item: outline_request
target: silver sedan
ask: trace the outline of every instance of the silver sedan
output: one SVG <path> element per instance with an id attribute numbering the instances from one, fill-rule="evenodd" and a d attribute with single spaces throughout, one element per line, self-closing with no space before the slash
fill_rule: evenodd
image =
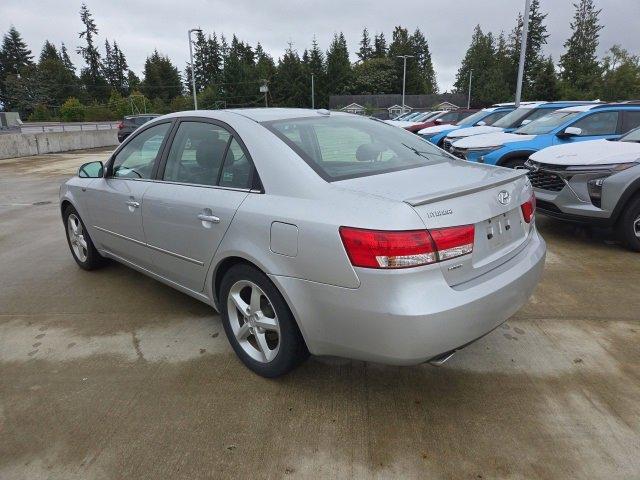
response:
<path id="1" fill-rule="evenodd" d="M 60 188 L 61 211 L 72 256 L 83 269 L 94 269 L 110 258 L 140 271 L 214 307 L 220 312 L 229 343 L 246 366 L 262 376 L 273 377 L 289 372 L 310 354 L 329 355 L 401 365 L 442 362 L 456 351 L 498 327 L 527 301 L 538 281 L 544 265 L 545 244 L 535 228 L 535 198 L 524 172 L 462 161 L 409 133 L 373 119 L 322 110 L 280 109 L 179 112 L 152 120 L 130 136 L 107 161 L 87 163 Z"/>

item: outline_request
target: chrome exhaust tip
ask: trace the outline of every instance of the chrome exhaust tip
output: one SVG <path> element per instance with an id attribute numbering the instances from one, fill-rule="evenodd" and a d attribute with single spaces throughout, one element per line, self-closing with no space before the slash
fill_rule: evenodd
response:
<path id="1" fill-rule="evenodd" d="M 455 354 L 457 350 L 451 350 L 451 351 L 441 354 L 427 361 L 430 365 L 439 367 L 440 366 L 441 366 L 446 362 Z"/>

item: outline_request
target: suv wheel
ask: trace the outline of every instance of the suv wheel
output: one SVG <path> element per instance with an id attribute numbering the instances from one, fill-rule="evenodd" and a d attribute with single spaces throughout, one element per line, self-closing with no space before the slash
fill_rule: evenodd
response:
<path id="1" fill-rule="evenodd" d="M 231 268 L 223 277 L 220 289 L 219 301 L 223 326 L 230 344 L 242 362 L 250 369 L 259 375 L 270 378 L 277 377 L 287 373 L 297 366 L 308 357 L 309 353 L 294 318 L 283 297 L 268 277 L 257 269 L 247 265 L 238 265 Z"/>
<path id="2" fill-rule="evenodd" d="M 625 208 L 618 222 L 617 228 L 619 238 L 624 244 L 629 249 L 640 252 L 640 196 L 638 196 L 629 203 Z"/>

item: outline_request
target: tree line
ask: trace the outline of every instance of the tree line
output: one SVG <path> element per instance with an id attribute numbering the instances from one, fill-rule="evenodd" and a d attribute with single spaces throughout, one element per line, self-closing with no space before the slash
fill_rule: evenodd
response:
<path id="1" fill-rule="evenodd" d="M 406 94 L 424 94 L 439 93 L 428 40 L 419 28 L 412 32 L 397 25 L 388 40 L 384 33 L 372 34 L 364 27 L 354 63 L 350 59 L 344 33 L 336 33 L 325 52 L 313 37 L 310 47 L 300 52 L 290 43 L 281 57 L 276 60 L 258 43 L 255 47 L 233 35 L 229 41 L 224 34 L 196 32 L 194 40 L 194 73 L 200 109 L 264 105 L 265 98 L 259 87 L 268 86 L 267 102 L 271 106 L 311 107 L 311 76 L 315 77 L 315 107 L 328 107 L 329 95 L 399 93 L 402 89 L 403 55 L 407 55 Z M 188 64 L 183 72 L 165 55 L 156 50 L 147 57 L 141 79 L 129 67 L 124 52 L 115 40 L 98 42 L 99 29 L 89 9 L 83 4 L 80 10 L 81 29 L 76 50 L 85 64 L 78 70 L 71 61 L 65 43 L 58 47 L 47 39 L 37 60 L 14 26 L 4 35 L 0 51 L 0 104 L 4 110 L 18 110 L 24 117 L 36 120 L 102 120 L 145 111 L 162 113 L 193 108 L 190 93 L 192 71 Z M 523 87 L 523 100 L 596 99 L 610 100 L 640 97 L 640 60 L 620 46 L 613 45 L 602 60 L 597 57 L 601 26 L 594 0 L 579 0 L 576 4 L 570 34 L 557 64 L 543 52 L 548 38 L 545 12 L 541 10 L 540 0 L 532 0 Z M 471 72 L 473 106 L 481 106 L 513 100 L 523 20 L 519 14 L 510 33 L 483 32 L 479 25 L 475 27 L 470 43 L 456 75 L 454 91 L 466 95 Z"/>

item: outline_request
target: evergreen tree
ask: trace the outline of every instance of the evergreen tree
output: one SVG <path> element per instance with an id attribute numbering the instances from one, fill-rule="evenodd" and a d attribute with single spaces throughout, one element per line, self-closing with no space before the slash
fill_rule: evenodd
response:
<path id="1" fill-rule="evenodd" d="M 215 33 L 211 36 L 206 37 L 202 32 L 197 32 L 196 39 L 194 43 L 195 50 L 194 53 L 194 66 L 196 82 L 196 88 L 199 92 L 208 86 L 220 83 L 222 76 L 222 71 L 221 67 L 222 61 L 222 57 L 219 44 Z M 189 82 L 190 80 L 190 71 L 189 73 Z"/>
<path id="2" fill-rule="evenodd" d="M 352 72 L 346 40 L 342 32 L 339 34 L 335 34 L 326 55 L 327 75 L 327 93 L 336 95 L 349 93 L 352 81 Z"/>
<path id="3" fill-rule="evenodd" d="M 79 89 L 78 80 L 73 70 L 69 69 L 62 55 L 50 41 L 46 41 L 40 54 L 37 67 L 36 82 L 38 86 L 38 96 L 41 102 L 50 105 L 60 106 L 68 97 L 76 96 L 80 93 Z"/>
<path id="4" fill-rule="evenodd" d="M 70 59 L 68 53 L 66 46 L 63 42 L 61 45 L 60 54 L 62 60 L 66 68 L 75 74 L 75 66 Z"/>
<path id="5" fill-rule="evenodd" d="M 497 67 L 495 42 L 491 33 L 484 34 L 478 24 L 474 30 L 471 43 L 466 53 L 461 66 L 458 71 L 454 85 L 455 92 L 466 95 L 468 91 L 469 73 L 473 69 L 472 94 L 472 106 L 484 106 L 505 100 L 503 96 L 505 91 L 502 73 Z"/>
<path id="6" fill-rule="evenodd" d="M 432 62 L 429 46 L 427 41 L 420 29 L 417 28 L 410 38 L 414 54 L 418 67 L 418 73 L 419 77 L 416 83 L 420 94 L 427 94 L 438 93 L 436 77 Z"/>
<path id="7" fill-rule="evenodd" d="M 86 67 L 82 69 L 80 77 L 89 97 L 93 100 L 107 101 L 109 90 L 107 83 L 102 74 L 101 56 L 95 44 L 94 38 L 98 33 L 97 27 L 90 12 L 85 4 L 81 4 L 80 17 L 85 29 L 79 33 L 79 38 L 84 38 L 86 45 L 78 47 L 77 52 L 82 56 L 86 63 Z"/>
<path id="8" fill-rule="evenodd" d="M 224 76 L 225 80 L 224 89 L 224 95 L 227 105 L 249 105 L 257 102 L 260 97 L 258 81 L 255 77 L 255 55 L 251 46 L 241 41 L 234 34 L 231 43 L 227 50 L 227 54 L 224 60 Z"/>
<path id="9" fill-rule="evenodd" d="M 290 42 L 288 47 L 279 62 L 274 84 L 274 95 L 279 106 L 292 107 L 299 107 L 310 102 L 308 93 L 309 91 L 305 84 L 304 71 L 300 58 L 297 52 Z"/>
<path id="10" fill-rule="evenodd" d="M 128 83 L 127 77 L 128 71 L 128 65 L 124 54 L 115 40 L 113 43 L 113 53 L 114 75 L 114 86 L 119 93 L 123 95 L 130 93 L 131 89 Z"/>
<path id="11" fill-rule="evenodd" d="M 327 81 L 326 71 L 326 67 L 324 55 L 317 42 L 317 41 L 314 35 L 311 48 L 309 55 L 308 74 L 314 74 L 315 107 L 318 108 L 328 107 Z"/>
<path id="12" fill-rule="evenodd" d="M 578 4 L 574 4 L 575 10 L 574 18 L 571 23 L 572 35 L 564 44 L 566 51 L 560 58 L 560 76 L 563 95 L 575 99 L 583 99 L 592 98 L 597 95 L 596 89 L 602 71 L 597 59 L 596 52 L 599 42 L 599 31 L 603 28 L 600 24 L 598 18 L 601 10 L 597 10 L 593 0 L 580 0 Z"/>
<path id="13" fill-rule="evenodd" d="M 33 57 L 31 52 L 15 27 L 11 26 L 8 32 L 4 35 L 2 45 L 0 49 L 0 79 L 4 80 L 9 75 L 17 75 L 26 67 L 33 66 Z"/>
<path id="14" fill-rule="evenodd" d="M 397 79 L 396 62 L 389 58 L 385 57 L 374 57 L 355 65 L 353 69 L 354 77 L 354 92 L 361 94 L 388 94 L 397 92 L 396 87 Z"/>
<path id="15" fill-rule="evenodd" d="M 12 26 L 4 36 L 0 50 L 0 103 L 4 110 L 17 110 L 26 115 L 31 112 L 34 104 L 38 99 L 34 91 L 36 79 L 32 53 L 28 48 L 18 31 Z"/>
<path id="16" fill-rule="evenodd" d="M 265 52 L 260 43 L 258 43 L 255 49 L 255 56 L 256 60 L 255 69 L 255 77 L 262 85 L 262 81 L 266 81 L 268 87 L 272 83 L 276 73 L 276 67 L 273 58 Z"/>
<path id="17" fill-rule="evenodd" d="M 144 80 L 142 84 L 143 93 L 150 99 L 155 99 L 159 98 L 162 102 L 167 103 L 175 97 L 180 95 L 182 91 L 181 79 L 177 68 L 175 67 L 167 56 L 161 55 L 155 49 L 153 54 L 146 59 L 144 70 Z"/>
<path id="18" fill-rule="evenodd" d="M 404 59 L 398 57 L 402 55 L 410 55 L 414 58 L 406 58 L 406 94 L 417 94 L 421 93 L 426 89 L 424 81 L 420 74 L 420 70 L 414 46 L 412 39 L 409 35 L 408 30 L 400 26 L 396 26 L 392 35 L 392 41 L 388 49 L 388 57 L 396 64 L 395 86 L 393 91 L 401 93 L 404 73 Z"/>
<path id="19" fill-rule="evenodd" d="M 367 28 L 364 28 L 362 34 L 362 38 L 360 42 L 360 47 L 357 55 L 361 61 L 365 61 L 373 56 L 373 49 L 371 45 L 371 40 Z"/>
<path id="20" fill-rule="evenodd" d="M 530 90 L 530 98 L 533 99 L 552 101 L 559 99 L 558 82 L 557 75 L 552 57 L 545 59 L 533 78 L 532 86 Z"/>
<path id="21" fill-rule="evenodd" d="M 375 36 L 374 39 L 373 53 L 373 57 L 378 58 L 382 58 L 387 56 L 387 45 L 384 33 L 380 33 L 380 34 Z"/>
<path id="22" fill-rule="evenodd" d="M 537 98 L 529 92 L 534 88 L 534 81 L 539 71 L 543 67 L 546 60 L 543 54 L 543 46 L 547 44 L 547 38 L 549 37 L 545 23 L 544 23 L 548 13 L 542 13 L 540 7 L 540 0 L 532 0 L 530 9 L 528 31 L 527 45 L 526 49 L 523 82 L 523 97 L 528 98 Z M 512 91 L 515 92 L 516 88 L 517 76 L 521 48 L 521 35 L 524 23 L 522 14 L 518 14 L 516 26 L 509 37 L 508 49 L 511 62 L 510 70 L 513 74 L 505 76 Z"/>

